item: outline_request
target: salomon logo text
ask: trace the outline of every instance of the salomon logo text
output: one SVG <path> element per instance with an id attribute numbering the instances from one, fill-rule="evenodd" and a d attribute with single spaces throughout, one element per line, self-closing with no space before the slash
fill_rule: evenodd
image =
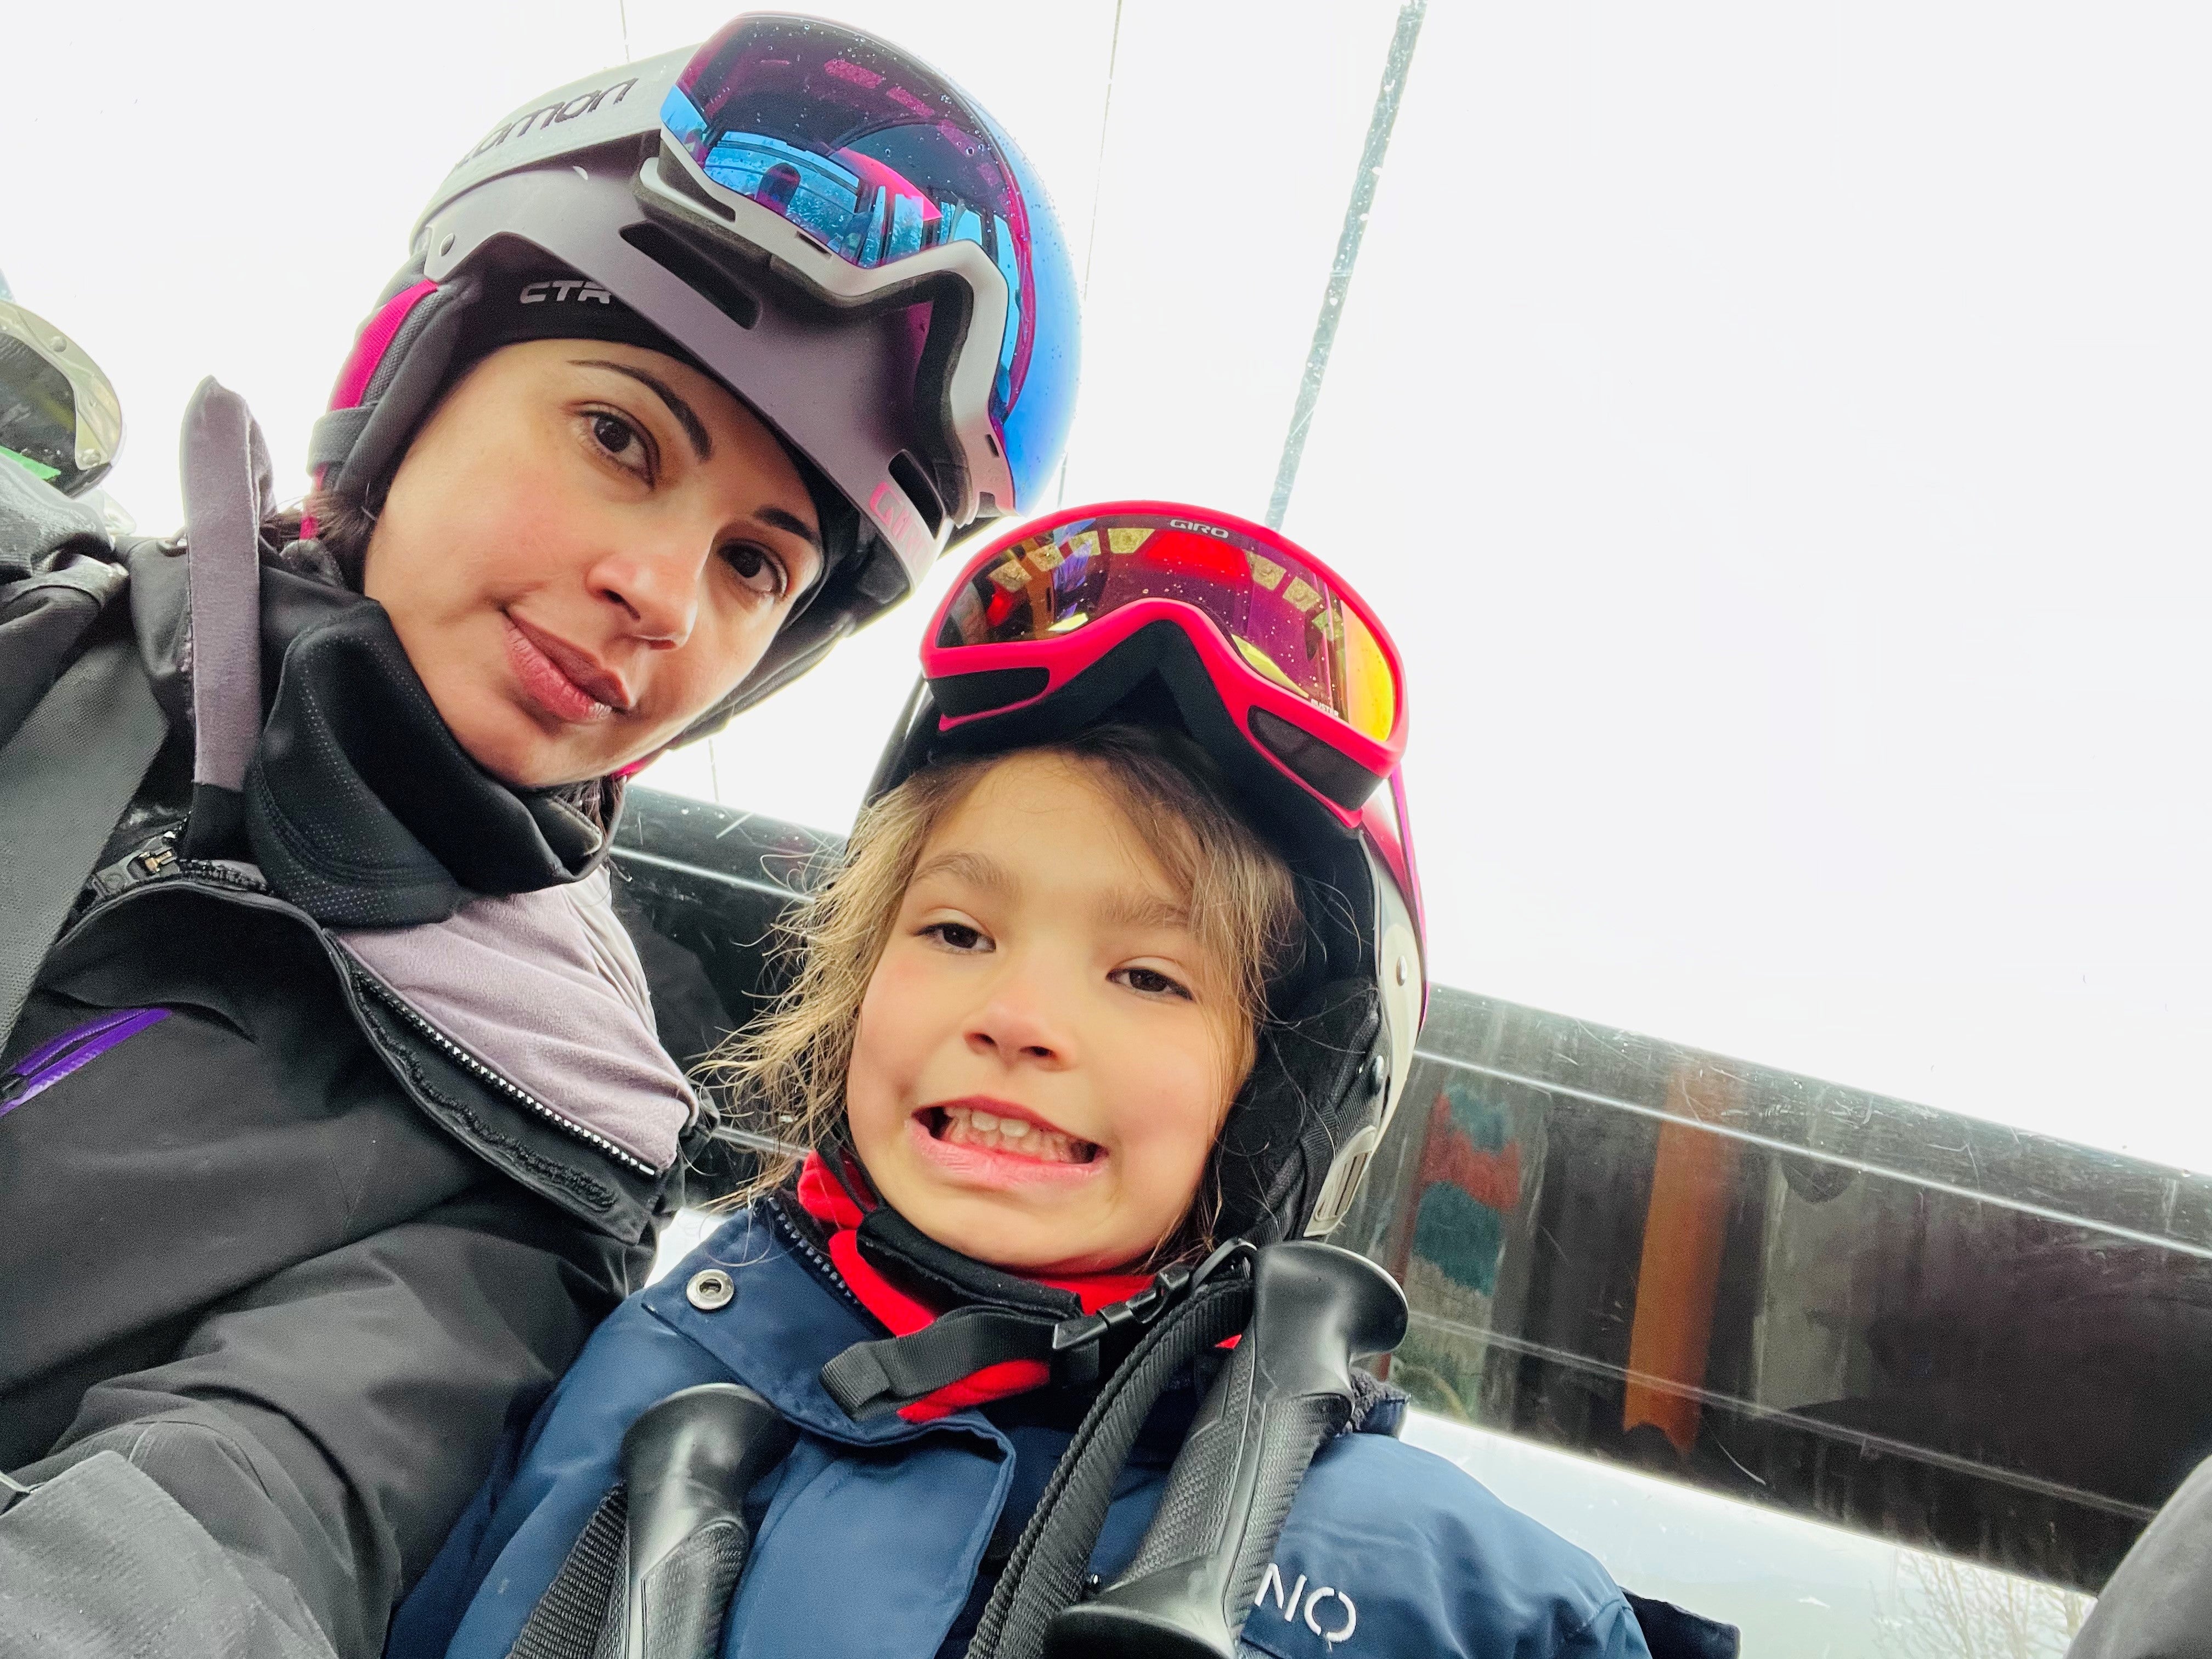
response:
<path id="1" fill-rule="evenodd" d="M 638 80 L 634 76 L 608 86 L 590 90 L 565 101 L 542 106 L 496 127 L 455 164 L 456 168 L 503 144 L 512 137 L 528 135 L 534 126 L 540 132 L 558 123 L 564 123 L 597 112 L 605 101 L 610 108 L 622 104 Z"/>

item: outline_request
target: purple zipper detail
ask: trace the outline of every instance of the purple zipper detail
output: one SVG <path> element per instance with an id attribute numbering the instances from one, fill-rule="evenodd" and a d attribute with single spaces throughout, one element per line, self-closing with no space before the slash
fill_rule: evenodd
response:
<path id="1" fill-rule="evenodd" d="M 51 1041 L 21 1057 L 9 1072 L 0 1073 L 0 1116 L 72 1074 L 125 1041 L 167 1018 L 170 1011 L 161 1008 L 122 1010 L 105 1014 Z"/>

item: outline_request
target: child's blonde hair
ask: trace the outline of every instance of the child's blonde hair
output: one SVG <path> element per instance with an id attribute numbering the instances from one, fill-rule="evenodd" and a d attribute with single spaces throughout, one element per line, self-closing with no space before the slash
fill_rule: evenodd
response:
<path id="1" fill-rule="evenodd" d="M 863 811 L 836 873 L 778 927 L 787 959 L 796 958 L 796 976 L 751 1030 L 728 1042 L 702 1066 L 702 1078 L 721 1086 L 724 1134 L 757 1147 L 827 1147 L 842 1134 L 845 1086 L 860 1007 L 917 864 L 933 832 L 1010 754 L 946 759 L 921 770 Z M 1224 975 L 1231 997 L 1231 1094 L 1250 1071 L 1270 979 L 1283 969 L 1300 935 L 1296 887 L 1287 866 L 1219 797 L 1206 754 L 1186 738 L 1134 726 L 1107 725 L 1065 740 L 1011 753 L 1060 755 L 1085 768 L 1122 804 L 1124 818 L 1183 896 L 1201 946 Z M 781 1186 L 799 1161 L 790 1152 L 765 1152 L 761 1173 L 722 1203 L 734 1208 Z"/>

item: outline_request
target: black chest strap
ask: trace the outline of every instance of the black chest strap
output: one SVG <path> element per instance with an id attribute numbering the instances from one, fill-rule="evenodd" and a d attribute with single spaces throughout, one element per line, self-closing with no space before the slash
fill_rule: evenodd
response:
<path id="1" fill-rule="evenodd" d="M 1044 1364 L 1054 1386 L 1087 1388 L 1114 1374 L 1147 1330 L 1228 1258 L 1223 1251 L 1196 1270 L 1180 1264 L 1164 1268 L 1142 1292 L 1088 1315 L 1076 1295 L 978 1263 L 932 1241 L 888 1206 L 880 1206 L 862 1221 L 856 1241 L 861 1255 L 887 1279 L 951 1309 L 914 1334 L 854 1344 L 829 1362 L 819 1374 L 825 1392 L 855 1420 L 896 1411 L 997 1364 L 1024 1360 Z"/>

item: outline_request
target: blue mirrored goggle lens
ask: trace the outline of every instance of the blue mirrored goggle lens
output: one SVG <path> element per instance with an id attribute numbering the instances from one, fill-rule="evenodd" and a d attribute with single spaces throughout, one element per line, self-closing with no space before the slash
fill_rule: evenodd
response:
<path id="1" fill-rule="evenodd" d="M 660 117 L 666 131 L 716 186 L 774 210 L 832 253 L 861 269 L 875 269 L 958 240 L 979 245 L 1003 274 L 1010 300 L 990 409 L 1024 501 L 1055 459 L 1073 400 L 1073 274 L 1054 219 L 1012 144 L 950 82 L 886 43 L 819 20 L 779 16 L 738 18 L 699 49 L 665 98 Z M 1037 465 L 1038 434 L 1051 429 L 1053 458 Z M 1038 339 L 1038 316 L 1068 319 Z"/>
<path id="2" fill-rule="evenodd" d="M 1021 510 L 1032 511 L 1043 503 L 1072 426 L 1080 365 L 1080 303 L 1074 270 L 1056 215 L 1012 140 L 1000 132 L 1001 153 L 1011 161 L 1028 205 L 1029 256 L 1017 311 L 1008 317 L 1008 333 L 991 406 Z"/>

